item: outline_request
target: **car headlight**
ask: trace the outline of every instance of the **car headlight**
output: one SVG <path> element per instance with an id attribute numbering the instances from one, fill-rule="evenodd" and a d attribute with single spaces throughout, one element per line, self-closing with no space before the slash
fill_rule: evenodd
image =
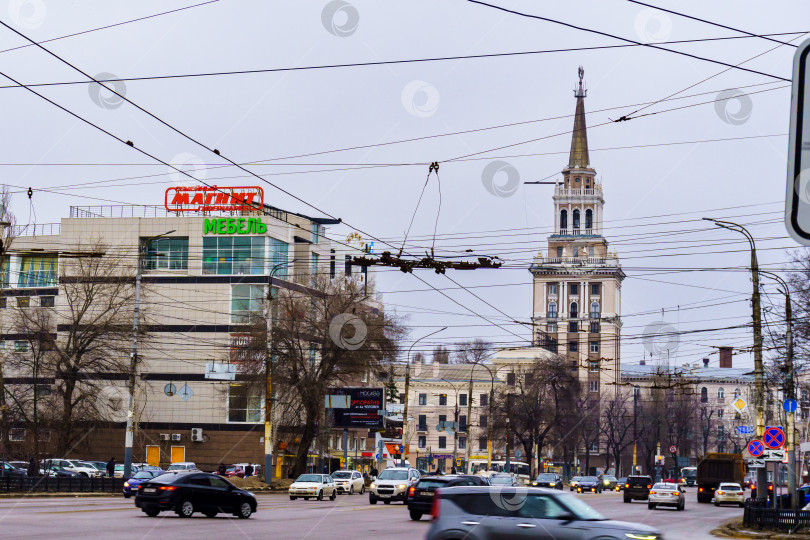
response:
<path id="1" fill-rule="evenodd" d="M 533 486 L 537 486 L 538 484 L 537 482 L 533 482 L 532 484 Z"/>
<path id="2" fill-rule="evenodd" d="M 658 540 L 660 535 L 652 533 L 625 533 L 625 537 L 635 540 Z"/>
<path id="3" fill-rule="evenodd" d="M 405 489 L 407 486 L 405 484 L 401 484 L 397 486 L 399 487 L 397 488 L 401 489 Z"/>
<path id="4" fill-rule="evenodd" d="M 610 482 L 608 480 L 604 480 L 603 483 L 605 485 L 609 485 Z"/>
<path id="5" fill-rule="evenodd" d="M 371 483 L 370 486 L 371 490 L 372 489 L 376 488 L 376 484 L 375 483 Z"/>
<path id="6" fill-rule="evenodd" d="M 556 484 L 556 482 L 550 482 L 549 485 L 550 487 L 554 487 Z"/>
<path id="7" fill-rule="evenodd" d="M 125 486 L 123 487 L 130 487 L 130 486 L 129 482 L 125 482 L 123 485 Z"/>

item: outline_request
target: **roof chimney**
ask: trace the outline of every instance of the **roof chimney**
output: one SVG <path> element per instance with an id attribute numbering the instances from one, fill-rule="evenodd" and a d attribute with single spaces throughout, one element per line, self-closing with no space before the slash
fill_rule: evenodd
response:
<path id="1" fill-rule="evenodd" d="M 708 368 L 709 366 L 709 358 L 703 358 L 703 364 L 705 368 Z"/>
<path id="2" fill-rule="evenodd" d="M 720 368 L 732 368 L 732 347 L 725 346 L 723 347 L 719 347 L 719 352 L 720 362 L 719 364 Z"/>

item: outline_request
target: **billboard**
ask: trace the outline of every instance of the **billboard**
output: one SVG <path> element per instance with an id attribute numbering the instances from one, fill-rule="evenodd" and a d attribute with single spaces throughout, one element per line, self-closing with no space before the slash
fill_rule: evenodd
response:
<path id="1" fill-rule="evenodd" d="M 353 387 L 345 387 L 343 388 L 332 388 L 327 391 L 331 395 L 348 395 L 350 399 L 348 408 L 334 408 L 330 410 L 333 416 L 333 426 L 343 428 L 353 428 L 384 429 L 385 392 L 383 388 Z"/>
<path id="2" fill-rule="evenodd" d="M 254 211 L 263 207 L 264 201 L 264 192 L 261 186 L 220 187 L 216 186 L 180 186 L 168 188 L 165 193 L 164 205 L 166 210 L 174 212 L 198 212 L 221 211 L 229 212 L 242 211 Z"/>

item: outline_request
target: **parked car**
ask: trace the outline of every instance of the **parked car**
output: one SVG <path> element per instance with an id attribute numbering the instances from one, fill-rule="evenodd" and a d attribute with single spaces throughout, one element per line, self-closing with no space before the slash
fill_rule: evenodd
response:
<path id="1" fill-rule="evenodd" d="M 573 476 L 571 480 L 569 486 L 569 491 L 574 491 L 582 477 L 580 476 Z"/>
<path id="2" fill-rule="evenodd" d="M 421 519 L 424 514 L 430 513 L 435 497 L 437 489 L 458 486 L 473 486 L 480 485 L 475 482 L 478 477 L 463 475 L 447 475 L 443 476 L 422 477 L 414 486 L 410 487 L 406 504 L 408 508 L 411 519 L 417 521 Z"/>
<path id="3" fill-rule="evenodd" d="M 240 468 L 244 471 L 245 476 L 248 476 L 247 472 L 248 472 L 247 466 L 253 466 L 253 472 L 249 476 L 262 476 L 262 466 L 258 464 L 241 463 L 237 463 L 233 466 Z"/>
<path id="4" fill-rule="evenodd" d="M 650 476 L 632 475 L 633 476 L 628 476 L 624 486 L 624 503 L 630 503 L 634 500 L 641 500 L 646 501 L 649 497 L 649 491 L 652 487 L 653 482 Z"/>
<path id="5" fill-rule="evenodd" d="M 290 485 L 289 490 L 290 500 L 295 500 L 299 497 L 308 500 L 311 498 L 315 498 L 320 501 L 327 495 L 331 501 L 335 501 L 337 494 L 337 487 L 334 480 L 331 476 L 324 474 L 302 474 Z"/>
<path id="6" fill-rule="evenodd" d="M 141 484 L 135 497 L 135 506 L 151 517 L 157 516 L 160 512 L 173 510 L 179 516 L 185 518 L 191 517 L 195 512 L 201 512 L 207 517 L 212 518 L 221 512 L 232 514 L 243 519 L 249 518 L 257 509 L 256 497 L 248 491 L 240 489 L 218 475 L 195 471 L 167 472 Z"/>
<path id="7" fill-rule="evenodd" d="M 72 478 L 75 477 L 77 478 L 82 476 L 78 472 L 70 471 L 63 469 L 56 465 L 52 465 L 48 468 L 40 469 L 40 474 L 45 476 L 54 477 L 68 477 Z"/>
<path id="8" fill-rule="evenodd" d="M 355 493 L 364 494 L 365 492 L 365 483 L 362 476 L 358 471 L 346 470 L 340 470 L 332 473 L 331 475 L 337 486 L 339 493 L 345 493 L 350 495 Z"/>
<path id="9" fill-rule="evenodd" d="M 598 477 L 594 476 L 583 476 L 578 483 L 577 488 L 577 493 L 586 493 L 590 492 L 595 493 L 601 493 L 603 490 L 603 483 Z"/>
<path id="10" fill-rule="evenodd" d="M 469 480 L 473 483 L 471 485 L 486 486 L 490 485 L 488 477 L 481 476 L 477 475 L 455 474 L 451 474 L 449 475 L 442 475 L 442 478 L 461 478 Z"/>
<path id="11" fill-rule="evenodd" d="M 223 476 L 228 477 L 235 477 L 244 478 L 245 474 L 245 470 L 240 467 L 233 465 L 230 466 L 226 466 Z"/>
<path id="12" fill-rule="evenodd" d="M 15 477 L 20 478 L 27 477 L 27 471 L 24 469 L 20 469 L 9 463 L 10 462 L 0 461 L 0 478 L 5 477 Z"/>
<path id="13" fill-rule="evenodd" d="M 518 486 L 518 482 L 516 477 L 510 473 L 496 473 L 489 476 L 488 479 L 491 486 Z"/>
<path id="14" fill-rule="evenodd" d="M 530 484 L 534 487 L 545 487 L 559 490 L 563 490 L 563 483 L 562 478 L 559 474 L 555 473 L 542 473 Z"/>
<path id="15" fill-rule="evenodd" d="M 183 471 L 198 470 L 196 464 L 192 462 L 176 462 L 170 464 L 167 470 L 170 471 Z"/>
<path id="16" fill-rule="evenodd" d="M 79 476 L 88 477 L 95 477 L 100 476 L 99 471 L 91 465 L 78 460 L 72 460 L 54 458 L 45 460 L 46 468 L 50 468 L 55 466 L 62 470 L 78 473 Z"/>
<path id="17" fill-rule="evenodd" d="M 164 473 L 164 471 L 157 469 L 159 470 L 145 470 L 137 472 L 123 484 L 123 494 L 126 499 L 136 493 L 141 483 L 148 481 Z"/>
<path id="18" fill-rule="evenodd" d="M 744 489 L 740 484 L 734 483 L 721 483 L 714 494 L 714 506 L 720 506 L 720 504 L 726 504 L 731 503 L 736 504 L 741 507 L 744 507 L 745 495 Z"/>
<path id="19" fill-rule="evenodd" d="M 450 487 L 438 491 L 433 509 L 433 520 L 427 535 L 427 540 L 438 540 L 448 538 L 475 538 L 479 540 L 499 540 L 503 538 L 593 538 L 617 540 L 637 539 L 660 540 L 661 532 L 647 525 L 608 520 L 576 496 L 540 488 L 505 488 L 497 490 L 484 487 Z M 518 506 L 503 503 L 517 497 L 525 497 Z"/>
<path id="20" fill-rule="evenodd" d="M 648 509 L 654 509 L 660 506 L 674 507 L 680 511 L 685 510 L 685 497 L 684 493 L 675 482 L 660 482 L 653 485 L 648 494 Z"/>
<path id="21" fill-rule="evenodd" d="M 375 504 L 380 500 L 389 505 L 391 501 L 398 500 L 406 504 L 409 489 L 418 482 L 421 477 L 419 473 L 416 469 L 408 467 L 396 467 L 383 470 L 378 477 L 376 481 L 369 486 L 369 504 Z"/>

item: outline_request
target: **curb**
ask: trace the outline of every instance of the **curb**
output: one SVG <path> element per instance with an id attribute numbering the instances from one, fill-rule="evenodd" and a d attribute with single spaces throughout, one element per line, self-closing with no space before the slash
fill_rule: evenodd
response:
<path id="1" fill-rule="evenodd" d="M 5 492 L 0 494 L 0 499 L 38 498 L 59 498 L 57 497 L 79 498 L 110 497 L 123 498 L 123 493 L 103 492 Z"/>

